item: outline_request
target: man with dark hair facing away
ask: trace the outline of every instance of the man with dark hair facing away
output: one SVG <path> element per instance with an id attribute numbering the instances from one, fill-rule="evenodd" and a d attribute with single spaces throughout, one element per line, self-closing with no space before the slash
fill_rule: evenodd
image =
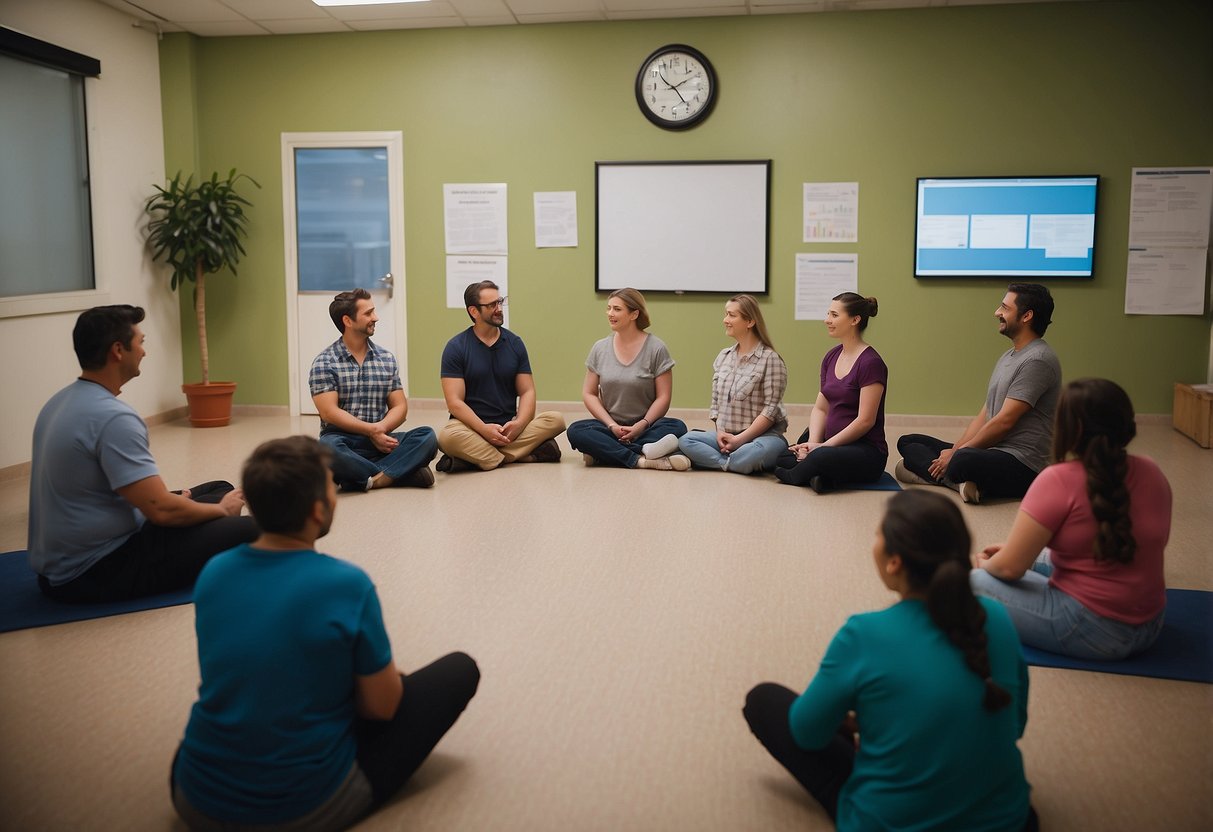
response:
<path id="1" fill-rule="evenodd" d="M 1056 354 L 1042 338 L 1052 320 L 1054 301 L 1048 289 L 1040 284 L 1012 283 L 994 314 L 1001 334 L 1012 340 L 1012 348 L 1000 357 L 991 376 L 984 406 L 955 444 L 920 434 L 904 435 L 896 445 L 903 458 L 896 465 L 896 477 L 904 483 L 944 485 L 958 491 L 965 502 L 978 503 L 982 497 L 1022 498 L 1038 473 L 1047 465 L 1055 411 L 1061 387 L 1061 367 Z"/>
<path id="2" fill-rule="evenodd" d="M 478 688 L 479 672 L 475 662 L 464 653 L 452 653 L 413 673 L 402 676 L 395 664 L 374 583 L 360 567 L 315 551 L 316 541 L 330 530 L 337 502 L 327 448 L 309 437 L 297 436 L 265 442 L 254 451 L 243 469 L 243 487 L 263 532 L 256 540 L 216 556 L 199 576 L 194 597 L 201 685 L 172 770 L 172 799 L 179 814 L 193 830 L 250 829 L 341 830 L 355 823 L 397 793 L 459 717 Z"/>
<path id="3" fill-rule="evenodd" d="M 41 410 L 33 430 L 28 537 L 29 560 L 43 593 L 55 600 L 80 603 L 121 601 L 190 587 L 209 557 L 256 537 L 258 529 L 251 518 L 240 516 L 244 503 L 243 493 L 225 481 L 213 481 L 179 492 L 168 491 L 149 449 L 147 426 L 135 410 L 118 398 L 123 386 L 138 375 L 144 355 L 143 308 L 127 305 L 97 306 L 80 314 L 73 330 L 73 345 L 82 371 L 78 379 L 53 396 Z"/>
<path id="4" fill-rule="evenodd" d="M 434 484 L 434 475 L 427 465 L 436 456 L 438 446 L 433 428 L 424 426 L 403 432 L 393 432 L 404 423 L 409 408 L 394 355 L 371 341 L 378 319 L 372 295 L 362 288 L 337 294 L 329 307 L 330 315 L 341 336 L 315 358 L 310 371 L 309 388 L 321 419 L 320 439 L 333 453 L 333 475 L 342 490 L 360 492 L 397 484 L 427 488 Z"/>

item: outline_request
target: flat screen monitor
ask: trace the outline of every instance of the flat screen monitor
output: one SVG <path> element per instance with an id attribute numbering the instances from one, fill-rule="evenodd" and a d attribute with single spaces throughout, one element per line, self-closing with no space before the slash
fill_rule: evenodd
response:
<path id="1" fill-rule="evenodd" d="M 1084 278 L 1092 277 L 1098 182 L 1096 175 L 1024 177 L 918 178 L 915 245 L 915 277 Z"/>

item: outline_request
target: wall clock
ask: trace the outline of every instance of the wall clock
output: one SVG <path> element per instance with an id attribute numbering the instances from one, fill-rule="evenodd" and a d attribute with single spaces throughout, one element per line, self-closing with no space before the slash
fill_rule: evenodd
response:
<path id="1" fill-rule="evenodd" d="M 718 88 L 716 74 L 707 57 L 692 47 L 680 44 L 670 44 L 657 49 L 642 62 L 635 84 L 635 94 L 642 113 L 654 124 L 665 129 L 680 130 L 689 128 L 703 121 L 709 114 L 715 102 Z"/>

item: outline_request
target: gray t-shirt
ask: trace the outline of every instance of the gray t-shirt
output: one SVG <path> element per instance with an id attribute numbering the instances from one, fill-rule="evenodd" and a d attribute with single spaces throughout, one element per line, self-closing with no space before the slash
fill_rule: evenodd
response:
<path id="1" fill-rule="evenodd" d="M 649 334 L 636 358 L 626 366 L 618 360 L 613 347 L 613 334 L 594 343 L 585 365 L 599 377 L 599 396 L 608 413 L 615 422 L 622 425 L 632 425 L 642 419 L 656 397 L 655 379 L 671 369 L 675 364 L 665 344 L 657 337 Z"/>
<path id="2" fill-rule="evenodd" d="M 1021 417 L 1005 438 L 993 448 L 1010 454 L 1026 466 L 1039 473 L 1046 466 L 1050 449 L 1054 415 L 1060 391 L 1061 379 L 1060 362 L 1051 347 L 1042 339 L 1035 339 L 1018 351 L 1012 349 L 999 358 L 991 377 L 986 400 L 987 415 L 991 418 L 997 415 L 1007 397 L 1027 403 L 1032 408 Z"/>
<path id="3" fill-rule="evenodd" d="M 146 425 L 134 410 L 100 385 L 79 379 L 55 395 L 41 410 L 34 428 L 31 471 L 28 548 L 31 567 L 57 586 L 77 577 L 122 544 L 144 524 L 144 516 L 117 494 L 116 490 L 159 473 L 149 448 Z"/>

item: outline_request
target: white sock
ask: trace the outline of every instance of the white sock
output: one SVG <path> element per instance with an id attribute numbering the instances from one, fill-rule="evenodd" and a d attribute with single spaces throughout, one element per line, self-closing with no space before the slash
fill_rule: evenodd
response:
<path id="1" fill-rule="evenodd" d="M 672 434 L 669 434 L 654 442 L 648 443 L 642 446 L 642 452 L 647 459 L 656 459 L 665 457 L 677 451 L 679 446 L 677 437 Z"/>

